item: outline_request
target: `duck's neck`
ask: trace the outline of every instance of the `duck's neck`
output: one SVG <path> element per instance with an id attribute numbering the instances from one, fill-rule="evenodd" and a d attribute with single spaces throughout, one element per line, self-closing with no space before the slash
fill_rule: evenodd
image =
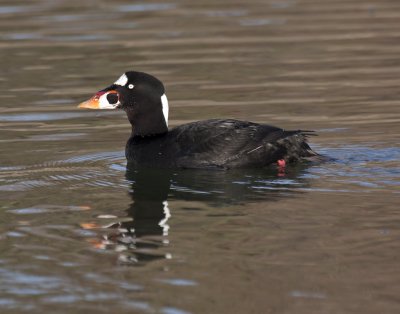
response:
<path id="1" fill-rule="evenodd" d="M 131 137 L 144 137 L 158 135 L 163 134 L 168 132 L 168 127 L 162 112 L 157 112 L 135 113 L 131 111 L 127 111 L 127 115 L 132 127 Z"/>

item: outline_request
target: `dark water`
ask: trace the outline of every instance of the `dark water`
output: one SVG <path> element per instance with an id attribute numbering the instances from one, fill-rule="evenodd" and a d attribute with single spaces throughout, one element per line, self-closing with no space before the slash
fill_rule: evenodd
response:
<path id="1" fill-rule="evenodd" d="M 0 312 L 97 313 L 398 313 L 400 306 L 399 244 L 400 240 L 399 188 L 400 72 L 400 1 L 317 1 L 313 0 L 283 1 L 174 1 L 170 2 L 88 1 L 36 1 L 2 1 L 0 5 L 0 152 L 0 222 Z M 299 165 L 281 173 L 276 169 L 220 172 L 200 171 L 127 171 L 123 150 L 130 128 L 123 113 L 76 110 L 76 104 L 117 79 L 125 71 L 132 69 L 148 72 L 157 76 L 165 83 L 170 104 L 171 126 L 199 119 L 226 117 L 269 123 L 289 129 L 314 129 L 320 134 L 310 140 L 314 149 L 336 160 L 319 165 Z"/>

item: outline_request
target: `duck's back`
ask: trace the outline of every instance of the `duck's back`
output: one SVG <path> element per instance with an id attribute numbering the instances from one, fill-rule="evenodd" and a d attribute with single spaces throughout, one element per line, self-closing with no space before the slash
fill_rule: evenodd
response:
<path id="1" fill-rule="evenodd" d="M 288 162 L 296 161 L 303 158 L 309 158 L 317 155 L 306 143 L 307 132 L 299 131 L 287 131 L 273 126 L 229 119 L 213 119 L 185 124 L 172 129 L 165 134 L 147 137 L 130 137 L 126 147 L 126 154 L 128 161 L 142 166 L 176 168 L 228 168 L 263 167 L 282 159 Z"/>

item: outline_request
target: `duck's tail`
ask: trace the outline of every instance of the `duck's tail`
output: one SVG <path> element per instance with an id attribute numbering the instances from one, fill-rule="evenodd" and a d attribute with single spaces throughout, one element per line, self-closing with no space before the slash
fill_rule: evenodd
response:
<path id="1" fill-rule="evenodd" d="M 285 137 L 281 139 L 282 143 L 286 149 L 286 153 L 285 160 L 290 163 L 300 160 L 305 160 L 313 162 L 322 162 L 330 159 L 316 152 L 309 146 L 308 141 L 309 136 L 315 136 L 319 135 L 314 131 L 306 130 L 295 130 L 293 131 L 285 131 Z"/>

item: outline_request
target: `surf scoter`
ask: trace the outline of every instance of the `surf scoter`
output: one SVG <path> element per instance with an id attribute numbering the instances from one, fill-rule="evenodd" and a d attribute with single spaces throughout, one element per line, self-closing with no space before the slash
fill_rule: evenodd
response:
<path id="1" fill-rule="evenodd" d="M 312 132 L 299 130 L 287 131 L 280 128 L 268 125 L 230 119 L 215 119 L 193 122 L 168 129 L 168 115 L 169 109 L 168 102 L 162 82 L 150 75 L 142 72 L 131 71 L 125 73 L 110 86 L 96 93 L 92 98 L 80 104 L 78 108 L 103 109 L 121 109 L 125 111 L 132 126 L 132 133 L 127 143 L 125 152 L 128 162 L 139 166 L 169 168 L 245 168 L 264 167 L 274 163 L 283 166 L 287 163 L 303 160 L 311 160 L 318 159 L 319 155 L 312 150 L 307 143 L 307 138 Z"/>

